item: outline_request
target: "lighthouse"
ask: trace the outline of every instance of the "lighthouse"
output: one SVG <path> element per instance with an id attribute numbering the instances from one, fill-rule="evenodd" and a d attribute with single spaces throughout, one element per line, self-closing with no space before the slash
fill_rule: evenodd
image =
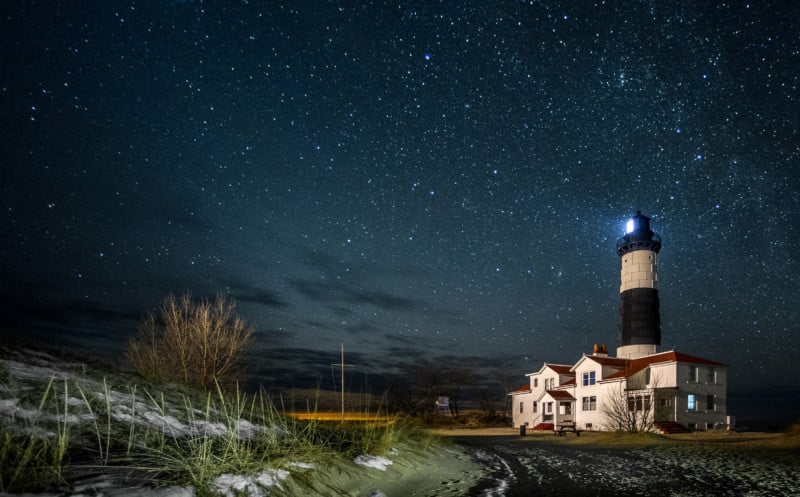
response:
<path id="1" fill-rule="evenodd" d="M 656 353 L 661 341 L 658 283 L 658 254 L 661 248 L 661 238 L 650 229 L 650 218 L 638 212 L 627 221 L 624 235 L 617 243 L 617 252 L 621 259 L 619 326 L 617 357 L 631 359 Z"/>

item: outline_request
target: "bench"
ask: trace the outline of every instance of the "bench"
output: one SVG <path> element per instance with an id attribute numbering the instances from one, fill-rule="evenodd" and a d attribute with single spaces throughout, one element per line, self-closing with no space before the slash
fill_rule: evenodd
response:
<path id="1" fill-rule="evenodd" d="M 558 436 L 564 436 L 566 432 L 572 432 L 576 434 L 576 436 L 580 436 L 581 430 L 577 429 L 574 424 L 561 424 L 556 426 L 554 430 L 554 434 Z"/>

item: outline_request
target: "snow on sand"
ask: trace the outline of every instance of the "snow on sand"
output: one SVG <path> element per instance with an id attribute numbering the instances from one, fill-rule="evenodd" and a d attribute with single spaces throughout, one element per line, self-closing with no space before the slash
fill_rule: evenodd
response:
<path id="1" fill-rule="evenodd" d="M 226 497 L 265 497 L 276 491 L 282 495 L 368 495 L 372 497 L 411 495 L 463 496 L 480 477 L 480 472 L 464 452 L 451 448 L 434 450 L 424 455 L 414 454 L 411 448 L 395 448 L 388 457 L 364 454 L 353 459 L 351 468 L 318 468 L 308 462 L 298 461 L 285 464 L 289 469 L 269 468 L 251 475 L 223 474 L 216 478 L 212 487 L 220 495 Z M 96 415 L 90 412 L 65 417 L 33 407 L 24 407 L 17 396 L 22 391 L 41 388 L 53 380 L 93 386 L 94 398 L 110 405 L 111 416 L 117 421 L 155 428 L 175 436 L 224 436 L 232 428 L 238 438 L 247 439 L 262 431 L 278 429 L 270 426 L 257 426 L 241 418 L 233 428 L 217 422 L 210 422 L 200 418 L 184 420 L 179 407 L 155 403 L 142 396 L 116 390 L 88 374 L 85 364 L 63 360 L 42 352 L 30 350 L 12 351 L 2 348 L 0 352 L 0 421 L 6 429 L 28 434 L 36 432 L 30 427 L 43 422 L 56 422 L 71 425 L 95 421 Z M 193 497 L 196 491 L 190 486 L 153 487 L 146 483 L 126 481 L 125 477 L 111 472 L 71 483 L 68 490 L 56 494 L 42 493 L 36 497 Z M 63 397 L 68 405 L 79 407 L 86 403 L 76 391 Z M 292 479 L 293 474 L 302 475 L 302 482 L 311 482 L 311 488 Z M 37 432 L 41 436 L 51 436 L 55 434 Z"/>

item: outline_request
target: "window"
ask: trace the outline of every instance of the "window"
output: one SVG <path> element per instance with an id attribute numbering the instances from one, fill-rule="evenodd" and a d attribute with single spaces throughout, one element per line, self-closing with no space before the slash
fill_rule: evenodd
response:
<path id="1" fill-rule="evenodd" d="M 523 402 L 519 402 L 519 413 L 523 413 L 524 411 L 524 404 Z"/>
<path id="2" fill-rule="evenodd" d="M 688 381 L 691 382 L 697 382 L 698 380 L 698 368 L 695 366 L 689 366 L 689 374 Z"/>
<path id="3" fill-rule="evenodd" d="M 538 388 L 538 378 L 535 378 L 533 381 L 533 386 L 534 388 Z"/>
<path id="4" fill-rule="evenodd" d="M 648 395 L 637 395 L 633 396 L 628 396 L 628 410 L 631 411 L 643 411 L 641 410 L 649 411 L 651 407 L 651 397 Z"/>
<path id="5" fill-rule="evenodd" d="M 553 409 L 553 402 L 550 402 L 546 403 L 546 413 L 552 413 Z"/>
<path id="6" fill-rule="evenodd" d="M 560 413 L 564 415 L 571 415 L 572 413 L 572 403 L 567 401 L 561 401 L 559 405 L 560 407 Z"/>
<path id="7" fill-rule="evenodd" d="M 697 409 L 696 398 L 697 397 L 693 394 L 688 394 L 687 401 L 687 408 L 689 411 L 693 411 Z"/>
<path id="8" fill-rule="evenodd" d="M 533 413 L 537 413 L 538 411 L 538 405 L 537 401 L 533 401 L 532 407 L 532 411 Z"/>
<path id="9" fill-rule="evenodd" d="M 658 405 L 661 409 L 662 408 L 670 407 L 672 404 L 672 399 L 668 398 L 662 398 L 658 400 Z"/>
<path id="10" fill-rule="evenodd" d="M 596 373 L 595 371 L 591 371 L 589 372 L 584 372 L 583 375 L 583 386 L 595 385 L 596 381 Z"/>
<path id="11" fill-rule="evenodd" d="M 716 372 L 713 367 L 709 367 L 707 371 L 707 383 L 711 384 L 716 383 Z"/>
<path id="12" fill-rule="evenodd" d="M 714 401 L 714 395 L 707 395 L 706 402 L 706 410 L 709 411 L 713 411 L 715 410 Z"/>
<path id="13" fill-rule="evenodd" d="M 596 396 L 582 397 L 582 411 L 592 411 L 596 410 Z"/>

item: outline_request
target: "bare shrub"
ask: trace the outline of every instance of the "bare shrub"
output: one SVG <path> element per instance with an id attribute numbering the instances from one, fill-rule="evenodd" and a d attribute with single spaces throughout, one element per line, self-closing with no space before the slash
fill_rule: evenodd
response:
<path id="1" fill-rule="evenodd" d="M 657 396 L 660 379 L 656 376 L 649 378 L 646 370 L 640 374 L 627 377 L 626 382 L 621 382 L 608 393 L 601 405 L 601 410 L 605 418 L 608 429 L 619 431 L 634 433 L 655 431 L 655 422 L 665 418 L 664 408 L 657 407 Z"/>
<path id="2" fill-rule="evenodd" d="M 187 292 L 178 299 L 172 293 L 164 299 L 157 313 L 148 313 L 140 325 L 137 334 L 128 341 L 127 358 L 135 370 L 144 376 L 182 383 L 210 390 L 218 383 L 226 387 L 234 380 L 242 353 L 252 340 L 253 328 L 232 313 L 236 305 L 219 294 L 213 302 L 207 300 L 193 301 Z"/>

